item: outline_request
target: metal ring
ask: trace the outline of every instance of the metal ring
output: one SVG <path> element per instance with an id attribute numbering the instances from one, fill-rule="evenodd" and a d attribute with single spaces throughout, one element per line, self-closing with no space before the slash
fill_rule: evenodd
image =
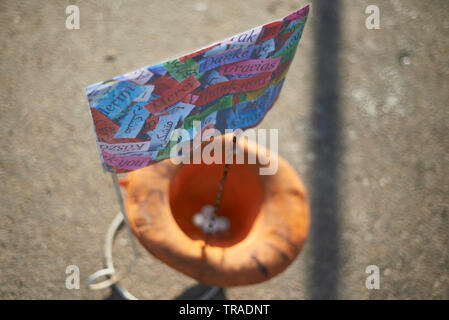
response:
<path id="1" fill-rule="evenodd" d="M 125 274 L 116 274 L 113 262 L 112 247 L 117 233 L 124 224 L 124 219 L 123 215 L 120 211 L 113 220 L 106 234 L 105 248 L 105 262 L 106 268 L 97 271 L 88 277 L 87 286 L 92 290 L 97 290 L 112 287 L 123 299 L 130 300 L 139 300 L 134 295 L 121 286 L 118 282 L 122 279 Z M 219 287 L 213 286 L 196 299 L 199 300 L 210 300 L 220 289 Z M 102 277 L 108 277 L 109 279 L 99 283 L 93 283 Z"/>
<path id="2" fill-rule="evenodd" d="M 126 273 L 116 273 L 113 263 L 112 251 L 114 240 L 118 230 L 123 226 L 124 219 L 123 215 L 120 211 L 113 220 L 106 234 L 105 249 L 105 264 L 106 268 L 97 271 L 88 277 L 87 281 L 87 285 L 89 289 L 94 290 L 99 290 L 107 288 L 113 286 L 119 282 L 129 271 L 128 269 Z M 107 277 L 108 279 L 102 282 L 95 283 L 100 277 Z M 132 264 L 130 269 L 131 269 L 134 264 L 136 257 L 135 256 Z"/>
<path id="3" fill-rule="evenodd" d="M 92 290 L 98 290 L 103 289 L 109 287 L 114 283 L 110 280 L 112 280 L 115 273 L 116 272 L 112 269 L 108 268 L 104 268 L 97 271 L 88 277 L 87 282 L 87 286 Z M 99 283 L 95 283 L 100 277 L 107 277 L 108 279 L 104 281 Z"/>

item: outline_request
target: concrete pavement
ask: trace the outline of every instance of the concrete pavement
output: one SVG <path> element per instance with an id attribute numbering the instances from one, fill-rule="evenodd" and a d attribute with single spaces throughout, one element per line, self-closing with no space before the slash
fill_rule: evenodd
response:
<path id="1" fill-rule="evenodd" d="M 313 1 L 312 13 L 279 101 L 263 122 L 261 128 L 280 128 L 280 152 L 296 169 L 305 182 L 310 196 L 312 212 L 311 234 L 301 255 L 282 275 L 262 284 L 225 290 L 228 299 L 306 299 L 310 298 L 381 299 L 449 298 L 449 134 L 449 45 L 448 1 L 425 2 L 416 0 L 340 1 Z M 0 2 L 0 139 L 0 299 L 101 299 L 110 297 L 110 291 L 89 292 L 84 285 L 87 276 L 102 267 L 103 241 L 108 225 L 119 209 L 109 175 L 102 173 L 84 93 L 84 86 L 187 52 L 280 17 L 304 5 L 306 1 L 139 1 L 4 1 Z M 134 272 L 121 283 L 141 299 L 173 299 L 196 282 L 165 266 L 141 250 L 142 255 Z M 380 7 L 381 29 L 372 31 L 365 28 L 365 9 L 371 3 Z M 81 30 L 67 30 L 65 9 L 68 4 L 80 5 Z M 82 281 L 80 291 L 65 288 L 66 266 L 79 265 Z M 125 235 L 120 235 L 115 250 L 119 268 L 126 267 L 131 252 Z M 378 265 L 381 273 L 380 290 L 368 290 L 365 286 L 367 265 Z"/>

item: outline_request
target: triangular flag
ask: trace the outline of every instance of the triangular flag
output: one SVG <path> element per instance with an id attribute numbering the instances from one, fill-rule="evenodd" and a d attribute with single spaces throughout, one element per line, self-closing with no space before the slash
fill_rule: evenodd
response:
<path id="1" fill-rule="evenodd" d="M 87 87 L 86 91 L 102 162 L 105 169 L 112 172 L 120 173 L 139 169 L 171 157 L 171 151 L 178 143 L 197 140 L 203 130 L 214 128 L 224 134 L 226 130 L 246 129 L 257 125 L 277 100 L 303 31 L 309 12 L 309 5 L 281 19 L 255 28 L 179 58 L 143 68 Z"/>

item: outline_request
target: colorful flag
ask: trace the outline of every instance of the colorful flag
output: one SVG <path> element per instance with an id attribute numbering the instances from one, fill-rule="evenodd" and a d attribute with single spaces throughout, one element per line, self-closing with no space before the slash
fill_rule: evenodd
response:
<path id="1" fill-rule="evenodd" d="M 108 171 L 120 173 L 139 169 L 170 157 L 170 153 L 177 129 L 187 130 L 190 141 L 198 140 L 198 136 L 202 130 L 196 130 L 194 123 L 198 121 L 203 129 L 214 128 L 224 134 L 226 130 L 246 129 L 257 125 L 277 100 L 303 31 L 309 12 L 309 5 L 284 18 L 236 35 L 225 40 L 181 57 L 116 77 L 87 87 L 86 92 L 91 113 L 103 167 Z"/>

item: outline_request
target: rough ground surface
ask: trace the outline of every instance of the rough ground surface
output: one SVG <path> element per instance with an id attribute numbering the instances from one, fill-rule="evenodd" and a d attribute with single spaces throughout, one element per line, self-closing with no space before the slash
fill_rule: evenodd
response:
<path id="1" fill-rule="evenodd" d="M 449 133 L 449 41 L 448 2 L 408 0 L 374 1 L 381 9 L 381 30 L 367 30 L 365 9 L 372 1 L 314 1 L 311 16 L 280 99 L 263 123 L 263 127 L 280 129 L 280 152 L 296 169 L 308 187 L 312 210 L 311 234 L 302 254 L 282 275 L 259 285 L 225 290 L 228 299 L 288 299 L 321 298 L 377 299 L 449 298 Z M 78 1 L 0 1 L 0 8 L 0 269 L 0 299 L 102 299 L 111 296 L 109 291 L 90 292 L 83 284 L 89 274 L 102 267 L 103 239 L 109 223 L 119 210 L 110 179 L 101 169 L 83 89 L 87 85 L 200 47 L 282 16 L 303 5 L 306 1 L 108 1 L 80 1 L 81 30 L 65 29 L 65 7 Z M 136 270 L 122 283 L 140 298 L 169 299 L 179 296 L 196 282 L 162 264 L 142 251 Z M 81 290 L 65 289 L 66 265 L 79 265 L 82 281 Z M 380 290 L 367 290 L 365 268 L 373 263 L 381 270 Z M 131 251 L 124 236 L 117 243 L 117 255 L 126 265 Z"/>

